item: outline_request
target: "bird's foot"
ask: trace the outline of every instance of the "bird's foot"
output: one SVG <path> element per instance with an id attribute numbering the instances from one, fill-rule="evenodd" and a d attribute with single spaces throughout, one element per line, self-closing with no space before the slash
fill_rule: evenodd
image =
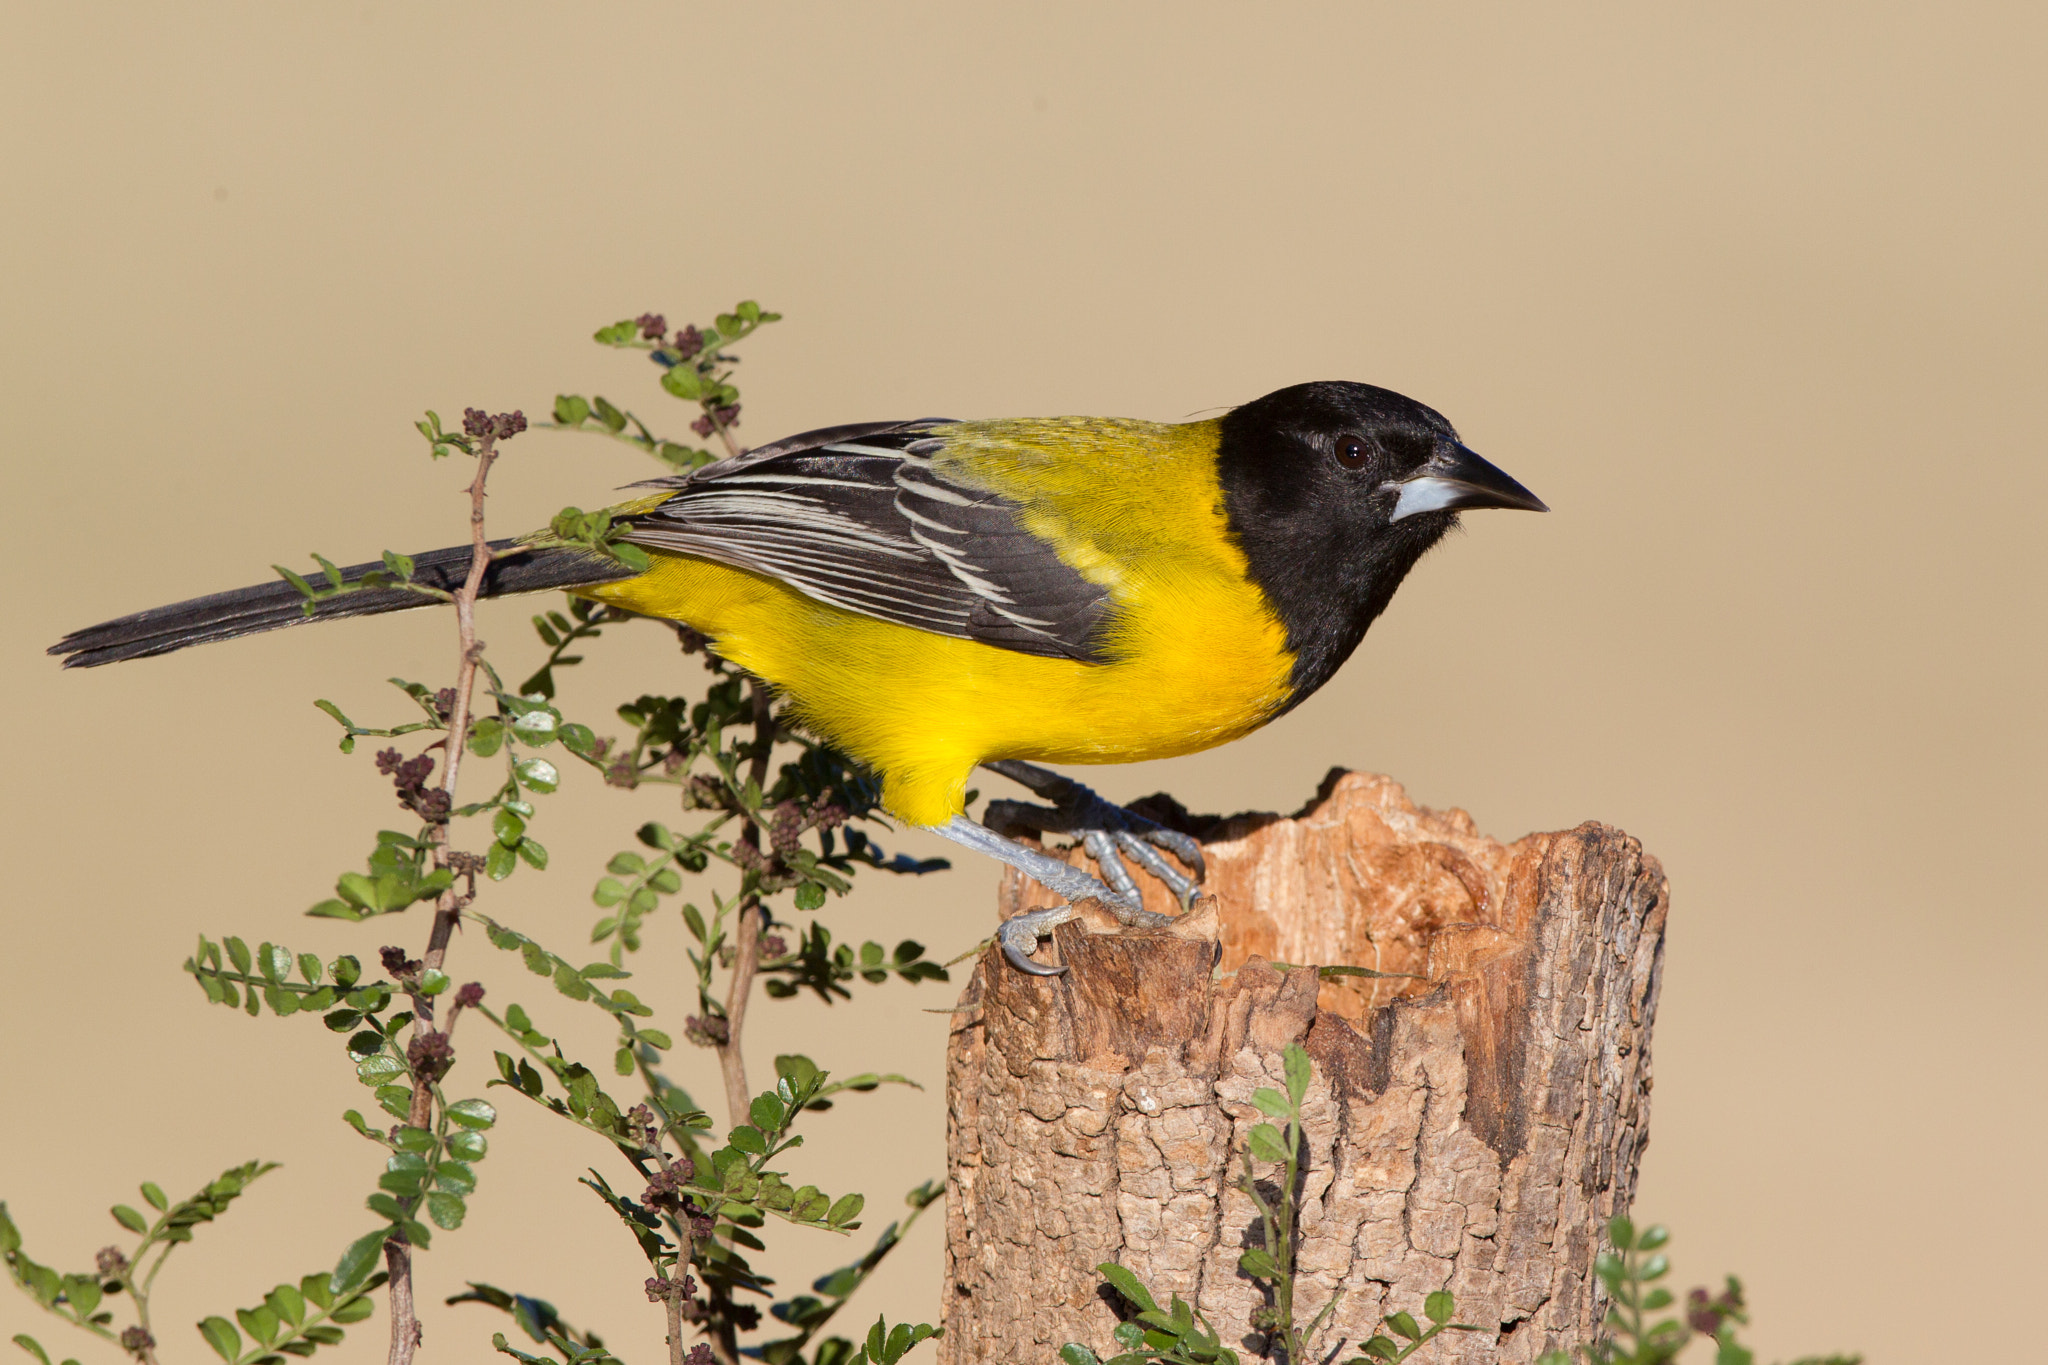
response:
<path id="1" fill-rule="evenodd" d="M 1075 914 L 1074 901 L 1100 902 L 1120 923 L 1135 927 L 1157 927 L 1172 922 L 1170 917 L 1145 910 L 1134 891 L 1127 896 L 1058 858 L 999 834 L 960 814 L 945 825 L 933 827 L 933 832 L 965 847 L 992 856 L 1041 884 L 1068 903 L 1015 915 L 1003 923 L 996 936 L 1006 958 L 1018 969 L 1032 975 L 1057 975 L 1066 969 L 1045 967 L 1030 959 L 1039 939 Z"/>
<path id="2" fill-rule="evenodd" d="M 1019 760 L 994 760 L 981 766 L 1022 784 L 1052 804 L 1045 806 L 1013 801 L 991 801 L 986 812 L 986 823 L 995 830 L 1077 835 L 1096 862 L 1105 882 L 1134 906 L 1142 902 L 1139 889 L 1124 860 L 1128 859 L 1169 888 L 1184 912 L 1191 907 L 1206 868 L 1198 841 L 1105 800 L 1091 789 L 1058 773 Z M 1192 880 L 1161 857 L 1157 849 L 1167 850 L 1194 872 Z"/>

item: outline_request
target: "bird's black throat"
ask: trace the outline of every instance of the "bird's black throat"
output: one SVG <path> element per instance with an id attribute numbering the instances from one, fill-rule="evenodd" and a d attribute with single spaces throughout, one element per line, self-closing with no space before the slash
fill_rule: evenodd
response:
<path id="1" fill-rule="evenodd" d="M 1454 511 L 1430 512 L 1388 524 L 1389 497 L 1378 492 L 1379 483 L 1354 477 L 1330 460 L 1327 445 L 1336 432 L 1358 425 L 1358 413 L 1332 410 L 1315 385 L 1284 391 L 1235 410 L 1221 421 L 1218 466 L 1226 522 L 1247 560 L 1249 576 L 1270 602 L 1285 629 L 1292 663 L 1287 711 L 1323 685 L 1351 655 L 1414 564 L 1457 523 Z"/>

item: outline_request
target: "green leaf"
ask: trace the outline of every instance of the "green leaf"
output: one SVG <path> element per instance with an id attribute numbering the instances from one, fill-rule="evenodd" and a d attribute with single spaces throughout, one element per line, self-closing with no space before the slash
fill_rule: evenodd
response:
<path id="1" fill-rule="evenodd" d="M 478 1131 L 490 1129 L 495 1123 L 497 1116 L 494 1106 L 483 1100 L 473 1098 L 457 1101 L 449 1105 L 446 1111 L 450 1120 L 464 1128 Z"/>
<path id="2" fill-rule="evenodd" d="M 463 1199 L 453 1193 L 433 1192 L 426 1196 L 427 1211 L 434 1224 L 444 1230 L 454 1230 L 460 1227 L 466 1214 L 466 1207 Z"/>
<path id="3" fill-rule="evenodd" d="M 783 1054 L 775 1057 L 775 1068 L 778 1076 L 789 1085 L 793 1096 L 813 1089 L 822 1082 L 823 1074 L 811 1059 L 801 1054 Z"/>
<path id="4" fill-rule="evenodd" d="M 280 1320 L 296 1328 L 302 1324 L 306 1315 L 306 1300 L 298 1289 L 290 1284 L 280 1284 L 265 1297 L 265 1304 Z"/>
<path id="5" fill-rule="evenodd" d="M 449 1134 L 446 1145 L 447 1150 L 452 1157 L 465 1162 L 480 1160 L 487 1154 L 488 1142 L 481 1132 L 461 1131 Z"/>
<path id="6" fill-rule="evenodd" d="M 494 836 L 500 844 L 515 848 L 523 836 L 526 826 L 524 821 L 516 814 L 509 810 L 501 808 L 494 815 L 492 825 Z"/>
<path id="7" fill-rule="evenodd" d="M 1064 1365 L 1100 1365 L 1099 1359 L 1093 1351 L 1081 1343 L 1070 1342 L 1060 1347 L 1059 1356 Z"/>
<path id="8" fill-rule="evenodd" d="M 520 761 L 517 766 L 523 785 L 537 792 L 552 793 L 558 788 L 560 780 L 559 771 L 553 764 L 539 757 L 528 757 Z"/>
<path id="9" fill-rule="evenodd" d="M 1254 1091 L 1252 1098 L 1254 1105 L 1263 1113 L 1271 1118 L 1286 1119 L 1290 1113 L 1290 1107 L 1287 1097 L 1277 1090 L 1267 1087 L 1260 1087 Z"/>
<path id="10" fill-rule="evenodd" d="M 1633 1223 L 1625 1216 L 1617 1215 L 1610 1222 L 1608 1226 L 1609 1239 L 1616 1250 L 1627 1251 L 1634 1247 L 1636 1236 Z"/>
<path id="11" fill-rule="evenodd" d="M 638 326 L 633 320 L 627 319 L 599 329 L 592 338 L 600 344 L 615 346 L 627 344 L 633 341 L 638 335 Z"/>
<path id="12" fill-rule="evenodd" d="M 519 857 L 537 870 L 545 870 L 548 865 L 549 856 L 545 847 L 530 836 L 522 839 L 516 847 L 516 851 Z"/>
<path id="13" fill-rule="evenodd" d="M 1159 1312 L 1158 1307 L 1150 1293 L 1133 1272 L 1113 1262 L 1098 1264 L 1097 1270 L 1126 1300 L 1144 1312 Z"/>
<path id="14" fill-rule="evenodd" d="M 1425 1315 L 1433 1324 L 1448 1324 L 1455 1315 L 1455 1301 L 1451 1292 L 1439 1290 L 1426 1296 L 1424 1308 Z"/>
<path id="15" fill-rule="evenodd" d="M 534 747 L 544 747 L 557 737 L 558 716 L 544 708 L 530 711 L 515 718 L 511 726 L 516 737 L 524 743 Z"/>
<path id="16" fill-rule="evenodd" d="M 1312 1076 L 1312 1063 L 1306 1051 L 1298 1044 L 1289 1044 L 1283 1051 L 1283 1065 L 1288 1094 L 1298 1108 L 1305 1095 Z"/>
<path id="17" fill-rule="evenodd" d="M 133 1232 L 142 1233 L 147 1231 L 148 1221 L 140 1212 L 125 1204 L 116 1204 L 110 1211 L 114 1219 L 123 1227 Z"/>
<path id="18" fill-rule="evenodd" d="M 591 413 L 590 405 L 583 397 L 572 395 L 561 395 L 556 398 L 553 411 L 555 421 L 564 426 L 577 426 L 587 420 Z"/>
<path id="19" fill-rule="evenodd" d="M 89 1318 L 97 1309 L 104 1293 L 96 1277 L 82 1276 L 64 1276 L 63 1285 L 65 1296 L 78 1316 Z"/>
<path id="20" fill-rule="evenodd" d="M 153 1182 L 144 1182 L 140 1187 L 140 1191 L 147 1202 L 158 1211 L 162 1211 L 168 1208 L 168 1200 L 161 1188 Z"/>
<path id="21" fill-rule="evenodd" d="M 475 1191 L 476 1178 L 472 1168 L 460 1161 L 448 1160 L 437 1163 L 433 1169 L 434 1178 L 438 1188 L 449 1193 L 465 1196 Z"/>
<path id="22" fill-rule="evenodd" d="M 1411 1341 L 1419 1341 L 1424 1332 L 1409 1313 L 1403 1311 L 1399 1311 L 1385 1317 L 1384 1321 L 1394 1332 Z"/>
<path id="23" fill-rule="evenodd" d="M 348 1324 L 363 1320 L 373 1314 L 375 1305 L 372 1300 L 365 1295 L 358 1295 L 337 1305 L 331 1314 L 331 1320 L 337 1323 Z M 312 1328 L 307 1334 L 312 1335 Z"/>
<path id="24" fill-rule="evenodd" d="M 223 941 L 223 946 L 238 972 L 246 974 L 251 970 L 252 962 L 251 953 L 244 941 L 234 936 L 228 936 Z"/>
<path id="25" fill-rule="evenodd" d="M 864 1196 L 858 1193 L 849 1193 L 833 1203 L 826 1216 L 826 1221 L 835 1227 L 846 1225 L 858 1216 L 864 1207 Z"/>
<path id="26" fill-rule="evenodd" d="M 365 918 L 363 913 L 338 899 L 329 899 L 318 903 L 305 912 L 311 917 L 333 918 L 356 922 Z"/>
<path id="27" fill-rule="evenodd" d="M 472 753 L 480 757 L 490 757 L 496 754 L 505 742 L 506 730 L 504 722 L 496 717 L 485 717 L 475 721 L 471 728 L 469 747 Z"/>
<path id="28" fill-rule="evenodd" d="M 15 1335 L 12 1339 L 13 1343 L 25 1351 L 33 1355 L 44 1365 L 51 1365 L 48 1355 L 36 1340 L 24 1333 Z"/>
<path id="29" fill-rule="evenodd" d="M 346 1249 L 326 1283 L 327 1292 L 336 1296 L 349 1294 L 361 1286 L 369 1277 L 381 1253 L 381 1248 L 390 1235 L 390 1228 L 380 1228 L 359 1238 Z"/>
<path id="30" fill-rule="evenodd" d="M 683 400 L 695 402 L 703 398 L 705 390 L 703 379 L 693 365 L 678 365 L 665 370 L 660 379 L 661 387 L 670 394 Z"/>
<path id="31" fill-rule="evenodd" d="M 223 1360 L 233 1362 L 242 1350 L 241 1336 L 233 1324 L 220 1316 L 209 1316 L 197 1325 L 202 1336 Z"/>
<path id="32" fill-rule="evenodd" d="M 1251 1128 L 1247 1140 L 1247 1148 L 1254 1157 L 1267 1162 L 1284 1162 L 1290 1157 L 1285 1142 L 1279 1130 L 1268 1124 L 1261 1123 Z"/>
<path id="33" fill-rule="evenodd" d="M 1280 1278 L 1281 1270 L 1277 1262 L 1266 1249 L 1254 1247 L 1242 1253 L 1239 1259 L 1239 1267 L 1247 1274 L 1256 1279 L 1270 1281 Z"/>
<path id="34" fill-rule="evenodd" d="M 282 1324 L 277 1314 L 266 1306 L 256 1308 L 237 1310 L 236 1317 L 245 1332 L 265 1347 L 274 1343 Z"/>
<path id="35" fill-rule="evenodd" d="M 764 1131 L 778 1131 L 783 1127 L 787 1117 L 786 1108 L 773 1093 L 762 1093 L 751 1102 L 749 1115 L 756 1127 Z"/>
<path id="36" fill-rule="evenodd" d="M 743 1124 L 733 1128 L 728 1136 L 729 1145 L 742 1152 L 757 1156 L 766 1154 L 767 1145 L 760 1131 L 752 1126 Z"/>
<path id="37" fill-rule="evenodd" d="M 485 857 L 485 869 L 487 877 L 493 881 L 502 881 L 509 877 L 516 868 L 517 858 L 513 850 L 502 843 L 494 842 L 487 851 Z"/>

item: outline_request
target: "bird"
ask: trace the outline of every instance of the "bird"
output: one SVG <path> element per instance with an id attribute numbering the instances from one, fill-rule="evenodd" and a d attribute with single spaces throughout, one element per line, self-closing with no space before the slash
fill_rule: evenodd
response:
<path id="1" fill-rule="evenodd" d="M 801 724 L 879 778 L 881 805 L 895 817 L 1016 868 L 1065 902 L 1006 919 L 996 935 L 1006 959 L 1028 974 L 1061 972 L 1034 959 L 1039 940 L 1091 899 L 1129 926 L 1164 922 L 1143 907 L 1126 859 L 1167 884 L 1185 909 L 1203 872 L 1199 846 L 1039 764 L 1102 764 L 1176 757 L 1240 739 L 1300 705 L 1346 662 L 1413 566 L 1473 508 L 1549 510 L 1530 490 L 1467 447 L 1441 413 L 1399 393 L 1360 382 L 1294 384 L 1207 418 L 1176 423 L 1098 417 L 862 422 L 809 431 L 647 485 L 609 511 L 648 567 L 546 533 L 493 543 L 484 596 L 562 589 L 624 611 L 688 625 L 721 657 L 773 687 Z M 316 620 L 432 605 L 427 595 L 377 586 L 307 605 L 296 586 L 279 581 L 159 607 L 74 632 L 49 649 L 68 667 L 92 667 Z M 1051 804 L 1016 808 L 1025 827 L 1080 836 L 1103 876 L 1099 879 L 964 813 L 968 781 L 978 765 L 1021 783 Z M 469 574 L 472 547 L 414 555 L 414 582 L 453 589 Z M 344 583 L 386 567 L 376 562 L 343 570 Z"/>

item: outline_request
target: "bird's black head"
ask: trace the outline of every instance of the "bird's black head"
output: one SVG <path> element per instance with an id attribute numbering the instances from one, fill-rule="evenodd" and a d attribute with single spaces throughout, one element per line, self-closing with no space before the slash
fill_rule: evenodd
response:
<path id="1" fill-rule="evenodd" d="M 1450 424 L 1438 412 L 1391 391 L 1355 382 L 1317 382 L 1282 389 L 1234 410 L 1220 422 L 1219 471 L 1228 522 L 1246 556 L 1252 577 L 1274 605 L 1287 631 L 1293 664 L 1291 707 L 1326 681 L 1352 652 L 1415 562 L 1454 525 L 1458 508 L 1503 507 L 1548 510 L 1530 491 L 1464 447 Z"/>

